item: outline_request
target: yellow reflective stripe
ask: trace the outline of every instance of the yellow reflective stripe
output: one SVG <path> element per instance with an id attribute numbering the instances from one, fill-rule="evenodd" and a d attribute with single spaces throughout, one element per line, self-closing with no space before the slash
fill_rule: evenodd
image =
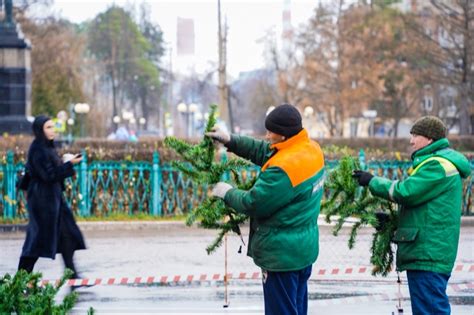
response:
<path id="1" fill-rule="evenodd" d="M 439 161 L 445 170 L 446 176 L 447 177 L 453 176 L 459 174 L 459 172 L 455 166 L 449 161 L 445 159 L 440 159 Z"/>
<path id="2" fill-rule="evenodd" d="M 413 171 L 410 175 L 411 176 L 412 176 L 425 164 L 430 161 L 434 160 L 438 161 L 445 171 L 446 178 L 447 177 L 448 177 L 459 174 L 459 173 L 456 167 L 448 160 L 444 158 L 438 157 L 432 157 L 427 159 L 418 165 Z"/>

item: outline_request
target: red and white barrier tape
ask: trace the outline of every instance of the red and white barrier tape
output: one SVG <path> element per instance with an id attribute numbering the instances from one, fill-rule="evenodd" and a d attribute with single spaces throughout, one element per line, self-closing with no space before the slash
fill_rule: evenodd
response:
<path id="1" fill-rule="evenodd" d="M 325 268 L 313 269 L 311 279 L 318 276 L 331 275 L 350 275 L 367 274 L 371 274 L 373 268 L 369 266 L 362 266 L 360 267 L 351 267 L 329 268 Z M 458 264 L 453 268 L 453 272 L 474 272 L 474 264 Z"/>
<path id="2" fill-rule="evenodd" d="M 74 286 L 105 285 L 120 285 L 143 284 L 149 284 L 158 283 L 162 284 L 183 283 L 215 281 L 224 281 L 224 274 L 217 273 L 215 274 L 209 274 L 191 275 L 183 276 L 179 275 L 171 276 L 166 276 L 126 277 L 116 278 L 118 277 L 89 279 L 88 278 L 80 279 L 72 279 L 67 281 L 67 285 Z M 342 268 L 325 268 L 313 269 L 311 279 L 319 279 L 323 276 L 336 276 L 359 275 L 371 274 L 371 267 L 344 267 Z M 254 272 L 252 273 L 242 272 L 238 274 L 227 273 L 227 280 L 256 280 L 261 279 L 261 272 Z M 470 265 L 456 265 L 452 272 L 474 272 L 474 264 Z M 40 284 L 44 285 L 48 283 L 58 283 L 60 280 L 42 280 Z M 467 288 L 472 290 L 472 286 Z"/>

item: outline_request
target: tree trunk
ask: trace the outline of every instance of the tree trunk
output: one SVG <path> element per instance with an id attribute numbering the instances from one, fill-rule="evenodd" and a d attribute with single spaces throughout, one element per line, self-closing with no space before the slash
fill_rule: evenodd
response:
<path id="1" fill-rule="evenodd" d="M 116 88 L 115 79 L 113 71 L 112 70 L 111 76 L 112 90 L 112 94 L 113 112 L 112 117 L 114 117 L 119 114 L 118 113 L 116 98 L 117 98 L 116 92 Z M 115 126 L 115 129 L 117 129 L 117 126 Z"/>
<path id="2" fill-rule="evenodd" d="M 142 90 L 140 94 L 141 98 L 141 105 L 142 117 L 146 119 L 145 123 L 143 127 L 145 129 L 147 129 L 149 117 L 149 112 L 147 104 L 147 89 L 146 87 L 142 87 Z M 141 125 L 140 128 L 142 128 Z M 139 124 L 140 126 L 140 121 Z"/>
<path id="3" fill-rule="evenodd" d="M 393 128 L 393 138 L 397 138 L 398 136 L 398 127 L 400 122 L 400 118 L 399 117 L 395 117 L 394 119 Z"/>
<path id="4" fill-rule="evenodd" d="M 461 88 L 461 96 L 459 112 L 459 134 L 462 135 L 468 135 L 473 133 L 473 130 L 471 129 L 471 125 L 469 107 L 471 103 L 471 101 L 469 95 L 469 83 L 464 83 Z"/>

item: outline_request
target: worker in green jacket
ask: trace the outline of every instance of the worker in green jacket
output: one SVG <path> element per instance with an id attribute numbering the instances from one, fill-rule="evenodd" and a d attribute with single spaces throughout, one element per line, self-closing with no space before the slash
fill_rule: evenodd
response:
<path id="1" fill-rule="evenodd" d="M 218 182 L 212 190 L 212 195 L 222 198 L 227 205 L 251 218 L 249 239 L 248 254 L 262 270 L 265 311 L 267 315 L 289 314 L 300 315 L 307 314 L 307 282 L 311 274 L 312 264 L 317 260 L 319 249 L 319 235 L 317 223 L 323 191 L 324 173 L 324 156 L 318 144 L 310 140 L 307 131 L 303 129 L 301 115 L 293 105 L 284 104 L 277 107 L 266 116 L 265 125 L 267 130 L 266 141 L 238 135 L 231 135 L 218 129 L 206 134 L 224 144 L 228 150 L 261 166 L 261 171 L 253 187 L 249 190 L 236 189 L 227 183 Z"/>
<path id="2" fill-rule="evenodd" d="M 398 227 L 393 240 L 397 245 L 396 265 L 398 271 L 406 270 L 411 300 L 412 311 L 414 315 L 443 314 L 450 314 L 450 306 L 446 289 L 455 260 L 459 241 L 462 198 L 462 179 L 470 176 L 471 170 L 467 157 L 448 147 L 450 142 L 446 138 L 447 128 L 439 118 L 432 116 L 425 116 L 416 121 L 411 130 L 411 138 L 413 169 L 406 180 L 391 180 L 362 171 L 355 171 L 354 176 L 362 186 L 368 186 L 372 194 L 400 204 Z"/>

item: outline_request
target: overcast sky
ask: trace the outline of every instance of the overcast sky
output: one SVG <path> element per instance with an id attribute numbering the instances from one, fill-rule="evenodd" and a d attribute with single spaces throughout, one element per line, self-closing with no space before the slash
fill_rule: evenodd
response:
<path id="1" fill-rule="evenodd" d="M 217 0 L 148 0 L 151 10 L 150 15 L 152 20 L 160 25 L 164 33 L 165 40 L 172 49 L 172 63 L 174 71 L 187 72 L 194 68 L 198 73 L 210 68 L 210 62 L 217 62 Z M 221 0 L 222 17 L 227 16 L 228 30 L 228 73 L 235 77 L 241 71 L 247 71 L 264 66 L 263 53 L 263 44 L 257 40 L 263 38 L 267 30 L 272 29 L 280 36 L 282 28 L 282 16 L 285 0 Z M 121 6 L 129 4 L 139 4 L 143 1 L 101 0 L 55 0 L 52 8 L 57 14 L 74 22 L 82 22 L 92 18 L 105 10 L 114 3 Z M 191 57 L 176 56 L 177 17 L 194 19 L 195 37 L 195 55 Z M 310 18 L 319 1 L 315 0 L 286 0 L 291 10 L 292 25 L 296 27 Z M 170 54 L 165 57 L 164 64 L 169 64 Z"/>

